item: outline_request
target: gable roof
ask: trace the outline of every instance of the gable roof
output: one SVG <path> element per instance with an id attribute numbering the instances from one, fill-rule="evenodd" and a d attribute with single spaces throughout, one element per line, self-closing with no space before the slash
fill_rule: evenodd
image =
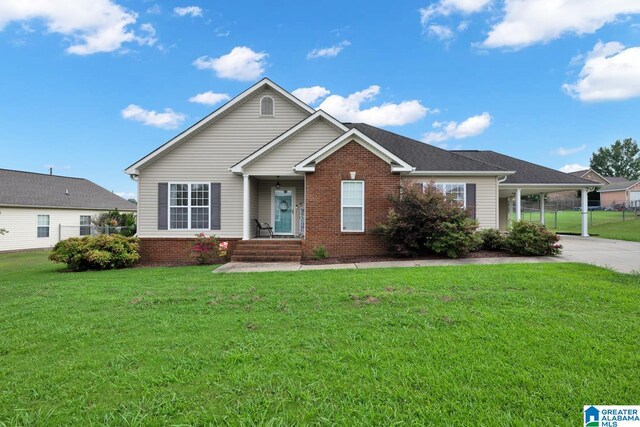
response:
<path id="1" fill-rule="evenodd" d="M 358 130 L 379 144 L 386 149 L 414 167 L 415 173 L 424 172 L 480 172 L 500 174 L 509 174 L 514 169 L 506 169 L 502 167 L 473 159 L 400 135 L 363 123 L 343 123 L 349 128 Z"/>
<path id="2" fill-rule="evenodd" d="M 510 175 L 502 184 L 557 184 L 581 186 L 601 186 L 601 184 L 582 178 L 539 165 L 491 151 L 469 150 L 454 150 L 454 152 L 466 157 L 512 170 L 516 171 L 515 174 Z"/>
<path id="3" fill-rule="evenodd" d="M 229 171 L 236 173 L 242 173 L 244 167 L 252 163 L 267 153 L 280 144 L 312 124 L 319 119 L 323 119 L 338 129 L 344 132 L 348 132 L 348 128 L 327 113 L 322 110 L 317 110 L 317 111 L 294 126 L 246 157 L 242 160 L 231 167 Z"/>
<path id="4" fill-rule="evenodd" d="M 310 114 L 314 114 L 314 109 L 309 106 L 267 78 L 263 78 L 255 84 L 238 95 L 187 129 L 153 151 L 126 168 L 125 173 L 132 175 L 138 173 L 137 169 L 150 161 L 162 153 L 180 143 L 206 126 L 215 119 L 243 101 L 259 90 L 268 87 L 287 99 L 300 108 Z"/>
<path id="5" fill-rule="evenodd" d="M 329 156 L 334 152 L 351 141 L 354 140 L 373 153 L 391 164 L 392 171 L 397 172 L 409 172 L 414 169 L 412 166 L 358 130 L 356 129 L 351 129 L 317 151 L 293 167 L 296 172 L 311 172 L 315 170 L 315 163 L 316 163 Z"/>
<path id="6" fill-rule="evenodd" d="M 624 191 L 637 184 L 640 183 L 640 180 L 633 181 L 629 180 L 614 182 L 608 185 L 603 186 L 599 191 L 600 192 Z"/>
<path id="7" fill-rule="evenodd" d="M 604 177 L 611 183 L 618 183 L 625 182 L 629 181 L 629 180 L 623 177 Z"/>
<path id="8" fill-rule="evenodd" d="M 0 206 L 41 207 L 50 207 L 109 210 L 114 209 L 135 211 L 138 207 L 130 202 L 86 179 L 3 169 L 0 169 Z"/>
<path id="9" fill-rule="evenodd" d="M 592 173 L 596 175 L 605 182 L 602 184 L 609 184 L 612 182 L 611 181 L 594 170 L 592 169 L 584 169 L 586 170 L 581 170 L 567 173 L 569 174 L 577 177 L 584 178 L 586 174 Z M 584 179 L 588 179 L 590 178 L 586 178 Z"/>

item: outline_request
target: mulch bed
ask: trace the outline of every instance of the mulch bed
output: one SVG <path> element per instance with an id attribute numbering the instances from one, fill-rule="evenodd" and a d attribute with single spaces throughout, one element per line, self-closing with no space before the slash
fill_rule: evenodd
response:
<path id="1" fill-rule="evenodd" d="M 451 259 L 444 256 L 432 255 L 425 255 L 427 256 L 409 257 L 379 256 L 340 257 L 330 257 L 322 260 L 310 259 L 302 259 L 302 265 L 322 265 L 333 264 L 356 263 L 372 262 L 416 260 L 446 260 Z M 497 251 L 478 251 L 470 253 L 468 256 L 459 259 L 480 258 L 518 257 L 521 256 L 509 252 Z"/>

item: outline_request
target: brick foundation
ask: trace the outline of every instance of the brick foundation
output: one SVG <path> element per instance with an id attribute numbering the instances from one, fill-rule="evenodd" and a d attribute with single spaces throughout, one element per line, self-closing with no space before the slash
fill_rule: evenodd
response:
<path id="1" fill-rule="evenodd" d="M 391 173 L 389 164 L 353 140 L 316 165 L 315 172 L 306 174 L 306 238 L 303 242 L 303 256 L 307 258 L 312 256 L 313 247 L 322 245 L 326 247 L 330 257 L 388 255 L 389 251 L 381 237 L 373 232 L 376 225 L 386 220 L 390 205 L 387 196 L 400 190 L 400 175 Z M 341 181 L 350 179 L 350 171 L 356 171 L 356 179 L 365 181 L 365 231 L 361 233 L 342 232 L 340 228 L 341 224 Z"/>
<path id="2" fill-rule="evenodd" d="M 140 264 L 145 265 L 152 265 L 156 264 L 163 265 L 192 265 L 197 263 L 192 255 L 193 246 L 195 238 L 140 238 L 140 253 L 141 257 Z M 221 239 L 219 240 L 229 242 L 228 246 L 227 257 L 218 259 L 218 263 L 224 262 L 229 259 L 235 249 L 236 243 L 239 239 L 235 238 L 233 239 Z"/>

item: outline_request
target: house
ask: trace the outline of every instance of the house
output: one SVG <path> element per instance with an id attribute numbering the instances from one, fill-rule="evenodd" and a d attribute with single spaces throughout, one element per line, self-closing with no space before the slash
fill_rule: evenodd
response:
<path id="1" fill-rule="evenodd" d="M 630 180 L 615 178 L 611 183 L 602 187 L 598 190 L 601 200 L 601 206 L 608 208 L 616 208 L 621 207 L 640 208 L 640 180 Z"/>
<path id="2" fill-rule="evenodd" d="M 387 253 L 387 249 L 373 228 L 386 218 L 389 208 L 388 195 L 399 191 L 400 182 L 432 183 L 465 206 L 482 228 L 506 228 L 509 212 L 512 219 L 520 219 L 522 195 L 581 190 L 586 214 L 587 191 L 601 184 L 490 151 L 448 151 L 363 123 L 342 123 L 323 111 L 313 109 L 270 80 L 265 78 L 249 88 L 209 115 L 128 167 L 125 172 L 139 182 L 138 232 L 143 260 L 151 262 L 171 262 L 188 258 L 195 233 L 203 232 L 214 234 L 229 241 L 229 251 L 236 260 L 293 259 L 310 256 L 315 247 L 324 246 L 331 256 L 378 255 Z M 278 242 L 257 240 L 256 223 L 269 223 Z M 587 224 L 584 220 L 583 234 L 587 234 Z"/>
<path id="3" fill-rule="evenodd" d="M 558 192 L 550 194 L 547 197 L 548 202 L 553 203 L 558 210 L 571 210 L 576 207 L 580 206 L 580 197 L 579 192 L 573 191 L 567 191 L 565 192 Z M 592 169 L 586 169 L 567 173 L 570 175 L 590 180 L 603 185 L 612 184 L 611 177 L 605 177 Z M 597 206 L 601 206 L 600 193 L 594 189 L 595 190 L 588 193 L 588 203 L 589 207 Z"/>
<path id="4" fill-rule="evenodd" d="M 85 179 L 4 169 L 0 169 L 0 228 L 9 232 L 0 236 L 0 251 L 8 251 L 45 248 L 49 248 L 59 241 L 67 238 L 89 234 L 91 230 L 91 216 L 114 209 L 126 212 L 136 212 L 136 205 Z"/>

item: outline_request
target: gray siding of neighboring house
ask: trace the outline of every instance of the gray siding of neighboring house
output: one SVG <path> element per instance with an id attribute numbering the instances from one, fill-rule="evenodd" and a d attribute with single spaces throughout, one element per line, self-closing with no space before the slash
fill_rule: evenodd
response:
<path id="1" fill-rule="evenodd" d="M 228 169 L 235 164 L 308 116 L 308 112 L 304 111 L 272 90 L 266 88 L 257 92 L 246 100 L 214 121 L 202 130 L 141 169 L 139 178 L 138 233 L 139 237 L 192 237 L 198 230 L 158 230 L 157 222 L 158 182 L 221 182 L 221 230 L 214 233 L 222 237 L 242 237 L 242 204 L 243 178 L 231 173 Z M 259 117 L 259 99 L 266 95 L 272 96 L 275 101 L 275 117 Z"/>
<path id="2" fill-rule="evenodd" d="M 273 176 L 278 176 L 294 175 L 293 167 L 301 161 L 332 141 L 344 132 L 320 118 L 284 141 L 246 167 L 245 170 L 252 175 Z"/>

